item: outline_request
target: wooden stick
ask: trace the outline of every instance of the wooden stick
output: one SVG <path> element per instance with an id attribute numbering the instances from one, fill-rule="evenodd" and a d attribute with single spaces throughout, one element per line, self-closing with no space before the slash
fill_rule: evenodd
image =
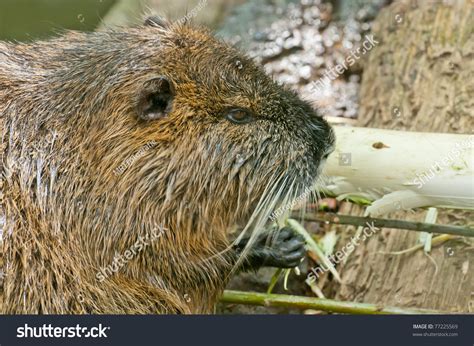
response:
<path id="1" fill-rule="evenodd" d="M 335 137 L 337 138 L 335 152 L 329 156 L 322 173 L 326 178 L 321 180 L 317 187 L 321 193 L 339 198 L 369 203 L 367 210 L 370 216 L 379 216 L 394 211 L 428 207 L 474 209 L 474 197 L 472 193 L 474 186 L 474 162 L 472 158 L 474 154 L 474 135 L 466 134 L 438 133 L 400 131 L 372 128 L 340 126 L 334 126 Z"/>

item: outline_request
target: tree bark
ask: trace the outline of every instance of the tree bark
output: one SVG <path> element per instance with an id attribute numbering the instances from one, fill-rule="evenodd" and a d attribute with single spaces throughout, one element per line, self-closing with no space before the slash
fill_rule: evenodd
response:
<path id="1" fill-rule="evenodd" d="M 398 1 L 381 11 L 373 27 L 374 39 L 380 42 L 371 52 L 365 63 L 360 95 L 359 126 L 412 131 L 460 133 L 473 134 L 474 127 L 474 2 L 467 0 L 441 3 L 441 1 Z M 422 251 L 400 255 L 379 254 L 407 249 L 418 243 L 419 235 L 415 232 L 390 229 L 382 229 L 356 248 L 338 268 L 343 284 L 334 283 L 325 287 L 328 296 L 340 300 L 407 307 L 425 308 L 455 312 L 474 312 L 474 248 L 472 239 L 451 240 L 432 250 L 429 257 Z M 437 223 L 466 226 L 473 226 L 473 212 L 439 210 Z M 418 211 L 398 212 L 383 216 L 404 220 L 423 221 L 427 211 Z M 347 226 L 334 226 L 342 236 L 339 242 L 340 247 L 349 242 L 354 231 L 347 230 Z M 341 214 L 363 215 L 364 210 L 357 206 L 345 203 L 340 210 Z"/>

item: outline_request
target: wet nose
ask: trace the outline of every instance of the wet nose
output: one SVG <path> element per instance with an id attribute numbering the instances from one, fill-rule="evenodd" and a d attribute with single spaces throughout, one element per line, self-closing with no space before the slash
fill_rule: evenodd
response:
<path id="1" fill-rule="evenodd" d="M 335 141 L 335 137 L 334 132 L 331 126 L 322 118 L 318 116 L 311 116 L 309 122 L 309 126 L 314 143 L 317 143 L 317 149 L 319 152 L 321 159 L 325 159 L 334 151 Z"/>
<path id="2" fill-rule="evenodd" d="M 326 151 L 322 158 L 325 158 L 326 159 L 330 154 L 334 152 L 335 148 L 336 140 L 334 129 L 328 124 L 327 123 L 328 129 L 328 133 L 327 137 L 328 139 Z"/>

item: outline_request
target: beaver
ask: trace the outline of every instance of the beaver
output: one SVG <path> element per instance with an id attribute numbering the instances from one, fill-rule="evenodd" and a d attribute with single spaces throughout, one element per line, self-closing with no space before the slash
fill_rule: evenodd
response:
<path id="1" fill-rule="evenodd" d="M 304 241 L 289 229 L 266 231 L 270 213 L 299 195 L 314 183 L 325 157 L 331 152 L 334 142 L 333 130 L 311 106 L 292 91 L 274 81 L 248 57 L 216 37 L 207 29 L 187 23 L 175 23 L 154 17 L 139 26 L 88 33 L 68 31 L 47 40 L 28 43 L 0 43 L 0 106 L 2 138 L 2 208 L 5 219 L 2 238 L 3 285 L 2 289 L 3 313 L 98 313 L 121 314 L 162 313 L 211 313 L 231 274 L 238 270 L 253 270 L 263 265 L 288 268 L 296 266 L 304 254 Z"/>

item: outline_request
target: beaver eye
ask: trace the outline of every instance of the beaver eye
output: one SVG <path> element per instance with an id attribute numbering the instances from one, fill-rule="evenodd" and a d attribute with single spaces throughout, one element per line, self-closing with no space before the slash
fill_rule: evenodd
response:
<path id="1" fill-rule="evenodd" d="M 226 119 L 236 124 L 242 124 L 250 122 L 254 119 L 253 115 L 248 111 L 244 109 L 231 109 L 233 110 L 229 110 L 226 114 Z"/>

